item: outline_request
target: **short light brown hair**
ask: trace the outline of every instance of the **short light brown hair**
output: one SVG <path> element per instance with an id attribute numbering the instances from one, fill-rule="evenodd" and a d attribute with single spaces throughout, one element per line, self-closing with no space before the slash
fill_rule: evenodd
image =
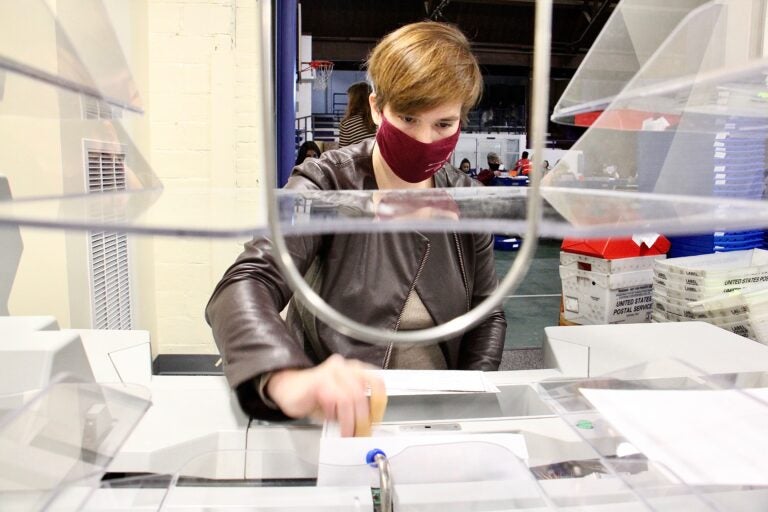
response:
<path id="1" fill-rule="evenodd" d="M 450 101 L 460 101 L 462 106 L 461 113 L 464 120 L 470 109 L 476 105 L 482 92 L 482 76 L 476 59 L 472 53 L 469 41 L 457 27 L 444 23 L 426 21 L 406 25 L 384 37 L 370 53 L 367 64 L 369 77 L 375 91 L 377 109 L 382 110 L 387 105 L 396 112 L 404 114 L 413 114 L 436 107 Z"/>

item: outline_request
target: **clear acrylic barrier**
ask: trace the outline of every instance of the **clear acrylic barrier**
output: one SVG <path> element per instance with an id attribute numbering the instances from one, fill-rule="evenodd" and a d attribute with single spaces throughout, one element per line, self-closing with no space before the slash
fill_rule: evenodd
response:
<path id="1" fill-rule="evenodd" d="M 762 33 L 748 24 L 737 24 L 733 18 L 737 16 L 745 17 L 746 23 L 757 23 L 751 7 L 743 2 L 729 0 L 724 2 L 709 2 L 690 11 L 669 34 L 621 91 L 603 106 L 607 113 L 600 122 L 607 126 L 609 121 L 613 121 L 612 127 L 629 130 L 632 123 L 614 124 L 618 114 L 644 113 L 657 117 L 663 113 L 676 116 L 685 113 L 709 114 L 715 116 L 711 121 L 717 121 L 717 116 L 765 117 L 764 99 L 761 94 L 765 86 L 763 71 L 767 65 L 758 43 Z M 653 31 L 642 32 L 644 40 L 652 37 Z M 652 11 L 645 11 L 647 17 Z"/>
<path id="2" fill-rule="evenodd" d="M 3 141 L 3 150 L 0 154 L 0 174 L 7 176 L 14 198 L 55 198 L 65 205 L 84 200 L 86 194 L 107 191 L 131 191 L 162 188 L 161 182 L 147 162 L 142 151 L 133 140 L 142 118 L 84 94 L 54 88 L 23 75 L 7 73 L 0 103 L 0 135 Z M 123 211 L 119 205 L 113 205 L 108 217 L 125 217 L 132 213 Z M 57 224 L 56 216 L 49 212 L 50 224 Z M 41 201 L 41 209 L 48 203 L 49 199 Z M 103 219 L 94 224 L 105 224 Z"/>
<path id="3" fill-rule="evenodd" d="M 760 395 L 754 397 L 747 388 L 765 388 L 765 374 L 747 374 L 711 375 L 674 359 L 641 365 L 593 379 L 543 381 L 539 386 L 540 397 L 598 454 L 600 463 L 613 475 L 622 480 L 637 498 L 651 510 L 679 510 L 683 506 L 690 510 L 747 511 L 764 509 L 768 503 L 768 486 L 745 483 L 726 483 L 721 471 L 711 471 L 716 464 L 728 465 L 724 457 L 718 460 L 713 466 L 702 468 L 680 466 L 687 456 L 679 445 L 663 445 L 666 431 L 679 426 L 671 419 L 636 416 L 634 423 L 645 426 L 647 438 L 638 437 L 637 433 L 630 434 L 631 439 L 623 434 L 631 430 L 618 419 L 607 420 L 605 414 L 616 415 L 615 411 L 595 407 L 584 395 L 592 391 L 610 390 L 624 392 L 619 398 L 642 414 L 640 399 L 652 395 L 632 393 L 657 392 L 668 393 L 662 399 L 682 400 L 681 410 L 694 406 L 699 398 L 726 400 L 735 408 L 737 401 L 757 412 L 751 416 L 756 428 L 768 420 L 768 405 Z M 702 450 L 717 441 L 708 438 L 707 428 L 691 427 L 688 434 Z M 740 453 L 737 438 L 732 448 L 728 442 L 724 449 L 731 449 L 749 465 L 750 454 Z M 750 449 L 758 455 L 766 452 L 760 441 Z M 733 467 L 734 480 L 738 480 L 745 470 L 740 467 Z M 727 417 L 730 408 L 720 408 L 714 413 Z M 601 407 L 607 407 L 603 395 L 596 393 L 594 400 L 601 399 Z M 647 422 L 655 420 L 654 428 L 647 428 Z M 742 419 L 734 415 L 733 425 Z M 728 391 L 734 395 L 717 395 Z"/>
<path id="4" fill-rule="evenodd" d="M 695 510 L 714 510 L 708 503 L 685 486 L 669 483 L 669 473 L 648 460 L 633 458 L 573 461 L 569 475 L 561 474 L 565 464 L 550 466 L 550 474 L 529 470 L 524 463 L 505 448 L 491 443 L 470 441 L 463 443 L 438 443 L 408 448 L 389 457 L 396 511 L 426 510 L 457 511 L 523 510 L 624 511 L 679 510 L 682 506 Z M 176 511 L 220 510 L 273 510 L 277 506 L 295 510 L 373 510 L 381 498 L 378 468 L 363 463 L 323 464 L 306 460 L 296 452 L 224 450 L 195 457 L 170 479 L 167 475 L 151 475 L 105 481 L 83 510 L 153 510 Z M 371 449 L 376 447 L 375 438 L 370 438 Z"/>
<path id="5" fill-rule="evenodd" d="M 272 510 L 276 504 L 295 510 L 374 510 L 380 499 L 379 470 L 363 461 L 352 464 L 318 464 L 292 452 L 272 451 L 234 451 L 213 452 L 194 458 L 173 478 L 160 510 L 181 511 L 221 509 L 232 510 Z M 395 511 L 419 510 L 466 511 L 521 509 L 528 510 L 551 510 L 549 502 L 524 464 L 505 448 L 491 443 L 468 442 L 411 447 L 389 457 L 394 489 Z M 472 454 L 472 466 L 467 466 L 467 453 Z M 375 437 L 370 439 L 371 449 L 376 447 Z M 147 480 L 136 482 L 147 488 Z"/>
<path id="6" fill-rule="evenodd" d="M 768 205 L 762 200 L 764 166 L 758 157 L 765 140 L 761 59 L 712 61 L 723 38 L 724 10 L 747 2 L 717 2 L 693 12 L 701 2 L 678 2 L 680 9 L 660 23 L 657 14 L 652 23 L 664 29 L 650 40 L 631 39 L 638 61 L 605 88 L 592 88 L 613 101 L 613 115 L 608 111 L 550 175 L 552 187 L 543 192 L 547 201 L 541 231 L 544 236 L 600 236 L 656 231 L 668 234 L 768 226 Z M 32 168 L 39 189 L 28 195 L 60 196 L 0 203 L 0 224 L 88 229 L 106 227 L 117 231 L 178 236 L 227 237 L 266 233 L 263 199 L 258 189 L 157 190 L 159 183 L 129 136 L 131 126 L 115 120 L 116 111 L 90 110 L 79 95 L 45 89 L 29 77 L 138 111 L 131 73 L 121 75 L 124 63 L 100 4 L 59 2 L 55 18 L 41 0 L 19 15 L 0 16 L 0 36 L 14 34 L 26 16 L 48 33 L 44 60 L 12 53 L 33 47 L 0 38 L 1 96 L 4 171 L 10 174 L 12 186 Z M 524 232 L 525 190 L 479 189 L 420 192 L 355 192 L 281 193 L 282 223 L 291 234 L 342 232 L 433 230 Z M 657 464 L 631 460 L 609 461 L 618 446 L 615 433 L 609 431 L 599 437 L 599 462 L 623 477 L 598 482 L 605 492 L 589 494 L 592 482 L 584 479 L 546 482 L 549 508 L 587 505 L 612 511 L 626 505 L 632 510 L 679 509 L 683 506 L 711 508 L 712 493 L 693 493 Z M 49 178 L 54 169 L 82 180 L 82 165 L 69 168 L 67 152 L 84 152 L 82 138 L 66 141 L 69 133 L 83 134 L 119 150 L 93 153 L 125 153 L 127 159 L 109 164 L 117 167 L 129 161 L 128 178 L 109 193 L 88 195 L 68 181 L 59 190 L 60 176 Z M 183 477 L 213 480 L 212 467 L 221 471 L 225 483 L 251 465 L 270 465 L 269 456 L 246 460 L 241 456 L 216 455 L 192 464 Z M 185 488 L 180 478 L 166 502 L 181 509 L 201 509 L 196 487 Z M 100 468 L 79 468 L 66 482 L 82 482 L 85 497 L 100 475 Z M 52 501 L 62 496 L 48 489 L 56 480 L 39 480 L 35 473 L 35 486 L 47 486 L 16 497 Z M 656 67 L 659 63 L 675 61 L 693 51 L 686 64 L 706 63 L 704 76 L 695 76 L 690 66 L 680 66 L 678 71 Z M 431 482 L 433 496 L 449 490 L 474 495 L 456 482 L 446 485 Z M 88 37 L 109 32 L 103 43 L 94 45 L 71 32 L 87 26 Z M 79 27 L 64 19 L 67 7 L 82 5 L 84 13 L 74 12 Z M 578 104 L 595 99 L 578 97 L 569 107 L 571 113 L 594 110 Z M 711 389 L 694 377 L 681 383 L 684 389 Z M 641 74 L 625 94 L 613 94 L 641 68 Z M 328 494 L 331 511 L 350 495 Z M 632 33 L 642 39 L 651 23 L 646 18 Z M 311 470 L 300 459 L 287 474 Z M 40 157 L 53 139 L 53 159 Z M 104 51 L 108 60 L 89 55 L 88 50 Z M 311 487 L 305 506 L 314 510 L 313 491 Z M 481 481 L 479 495 L 489 495 L 487 483 Z M 286 494 L 275 488 L 272 499 L 283 500 Z M 690 49 L 675 44 L 685 40 L 692 34 Z M 576 416 L 590 418 L 587 404 Z M 61 68 L 60 55 L 73 63 Z M 670 2 L 645 2 L 657 8 Z M 729 162 L 715 162 L 725 152 Z M 17 8 L 7 0 L 1 8 Z M 242 488 L 245 498 L 255 489 Z M 673 24 L 691 12 L 682 25 Z M 750 122 L 732 117 L 746 115 Z"/>
<path id="7" fill-rule="evenodd" d="M 81 512 L 133 512 L 137 511 L 152 512 L 159 511 L 168 492 L 168 488 L 174 475 L 160 474 L 146 474 L 133 476 L 103 479 L 100 485 L 91 495 L 81 508 Z"/>
<path id="8" fill-rule="evenodd" d="M 21 2 L 10 0 L 3 0 L 0 4 L 0 68 L 18 74 L 65 89 L 84 94 L 116 106 L 140 112 L 143 106 L 116 35 L 112 27 L 106 6 L 111 5 L 113 11 L 120 13 L 120 7 L 114 2 L 103 2 L 99 0 L 64 0 L 50 4 L 44 0 L 28 0 Z"/>
<path id="9" fill-rule="evenodd" d="M 627 26 L 623 36 L 638 46 L 647 43 L 654 52 L 642 64 L 632 78 L 606 100 L 590 99 L 579 106 L 573 96 L 554 117 L 555 121 L 589 126 L 588 130 L 547 177 L 548 184 L 572 189 L 597 188 L 630 193 L 652 193 L 672 202 L 677 199 L 665 195 L 707 198 L 721 203 L 710 211 L 710 231 L 735 230 L 740 227 L 723 222 L 732 203 L 742 201 L 760 204 L 764 196 L 765 150 L 768 129 L 765 91 L 768 66 L 761 45 L 763 29 L 752 3 L 726 0 L 722 2 L 680 2 L 678 15 L 670 18 L 679 21 L 670 32 L 662 16 L 654 14 L 658 29 L 632 30 L 633 22 L 623 19 Z M 653 14 L 646 2 L 626 0 L 616 13 L 617 20 L 636 16 L 639 25 L 647 26 Z M 601 45 L 597 43 L 585 67 L 612 67 L 611 58 L 598 66 Z M 588 72 L 583 79 L 575 78 L 571 85 L 572 90 L 588 90 Z M 575 207 L 574 195 L 564 194 L 560 203 L 566 207 Z M 755 225 L 748 222 L 740 228 L 747 229 Z"/>
<path id="10" fill-rule="evenodd" d="M 565 91 L 553 110 L 553 120 L 560 122 L 573 122 L 573 115 L 601 110 L 608 106 L 625 88 L 650 59 L 655 58 L 659 49 L 685 18 L 693 11 L 709 2 L 709 0 L 679 0 L 675 2 L 666 2 L 662 0 L 624 0 L 616 7 Z M 672 65 L 679 74 L 680 66 L 692 65 L 685 59 L 677 59 Z M 700 48 L 691 48 L 690 51 L 696 51 Z"/>
<path id="11" fill-rule="evenodd" d="M 764 164 L 760 159 L 768 130 L 760 120 L 767 117 L 763 92 L 766 62 L 755 49 L 753 32 L 744 28 L 755 20 L 740 1 L 681 0 L 673 5 L 657 0 L 626 0 L 620 4 L 561 101 L 556 112 L 594 112 L 596 103 L 605 110 L 585 135 L 548 175 L 541 235 L 553 237 L 599 237 L 652 231 L 673 234 L 768 227 L 768 205 L 762 201 Z M 248 187 L 271 169 L 256 169 L 254 177 L 232 186 L 214 179 L 231 171 L 218 168 L 200 175 L 200 163 L 209 157 L 205 151 L 190 151 L 200 138 L 200 120 L 186 119 L 184 110 L 155 101 L 153 113 L 169 127 L 180 122 L 179 141 L 163 146 L 153 160 L 157 174 L 150 168 L 136 140 L 138 122 L 98 103 L 94 106 L 80 92 L 93 86 L 99 98 L 112 98 L 114 104 L 137 106 L 135 85 L 110 19 L 129 8 L 113 2 L 58 2 L 54 14 L 42 0 L 34 0 L 23 18 L 61 36 L 37 39 L 48 45 L 34 53 L 5 32 L 0 45 L 1 66 L 6 68 L 0 112 L 0 131 L 7 147 L 0 171 L 8 174 L 14 195 L 27 201 L 0 204 L 0 223 L 78 229 L 116 229 L 124 232 L 211 237 L 231 237 L 267 233 L 263 190 Z M 525 190 L 494 187 L 444 192 L 456 205 L 442 204 L 433 192 L 314 192 L 308 195 L 285 191 L 282 221 L 285 231 L 294 234 L 349 232 L 430 230 L 489 231 L 525 234 Z M 126 168 L 125 179 L 82 187 L 80 153 L 94 156 L 94 168 L 104 168 L 104 158 L 114 158 L 115 151 L 123 155 L 109 165 Z M 49 75 L 57 70 L 82 78 L 83 87 L 57 90 L 35 81 L 41 77 L 7 64 L 20 61 Z M 161 187 L 158 174 L 174 186 L 191 165 L 196 169 L 195 181 L 206 188 L 153 191 Z M 254 122 L 270 108 L 260 96 L 241 114 Z M 213 57 L 203 57 L 194 69 L 211 70 L 217 65 Z M 13 25 L 20 16 L 2 16 L 2 24 Z M 398 204 L 406 197 L 421 201 L 423 205 Z M 52 172 L 62 170 L 64 180 L 49 179 Z M 18 1 L 0 4 L 15 13 Z M 106 198 L 84 192 L 111 191 Z M 96 139 L 104 149 L 85 146 Z M 193 78 L 185 87 L 197 92 Z M 252 143 L 263 144 L 257 133 Z M 98 35 L 100 44 L 89 44 Z M 565 113 L 554 118 L 567 121 Z"/>
<path id="12" fill-rule="evenodd" d="M 301 192 L 289 190 L 278 191 L 283 229 L 286 234 L 365 233 L 378 232 L 435 231 L 524 233 L 527 190 L 523 187 L 474 187 L 418 191 L 367 191 Z M 262 190 L 242 189 L 147 190 L 131 192 L 115 192 L 58 198 L 35 199 L 0 202 L 0 223 L 42 227 L 80 229 L 106 229 L 123 232 L 171 236 L 232 237 L 269 234 L 263 211 Z M 768 203 L 755 201 L 586 190 L 550 188 L 543 190 L 545 201 L 539 235 L 546 237 L 595 237 L 643 232 L 660 232 L 671 234 L 711 232 L 714 225 L 724 230 L 768 227 Z"/>
<path id="13" fill-rule="evenodd" d="M 0 419 L 0 509 L 9 511 L 36 510 L 77 510 L 98 486 L 107 466 L 150 405 L 148 391 L 140 386 L 108 385 L 81 382 L 62 376 L 23 405 Z"/>
<path id="14" fill-rule="evenodd" d="M 545 472 L 540 468 L 529 468 L 505 448 L 485 442 L 441 443 L 436 439 L 434 444 L 408 448 L 389 457 L 397 511 L 425 510 L 458 511 L 525 510 L 622 511 L 677 510 L 707 511 L 716 510 L 763 510 L 766 496 L 762 489 L 722 487 L 694 488 L 680 483 L 666 467 L 637 455 L 600 455 L 595 458 L 550 465 Z M 83 510 L 117 511 L 130 510 L 196 511 L 209 510 L 242 510 L 263 511 L 284 508 L 291 510 L 373 510 L 380 499 L 378 468 L 361 463 L 319 465 L 294 452 L 283 451 L 223 450 L 198 456 L 191 460 L 175 475 L 147 475 L 105 480 L 84 506 Z M 624 442 L 602 424 L 595 423 L 595 430 L 601 429 L 607 439 L 620 444 Z M 317 478 L 324 476 L 328 484 L 322 485 Z M 375 438 L 370 439 L 370 446 L 376 448 Z"/>
<path id="15" fill-rule="evenodd" d="M 684 487 L 671 485 L 665 480 L 669 475 L 645 460 L 628 459 L 613 461 L 607 467 L 603 459 L 574 461 L 570 475 L 533 473 L 523 463 L 504 447 L 469 440 L 465 443 L 435 444 L 408 448 L 389 457 L 391 476 L 394 483 L 394 502 L 396 511 L 438 510 L 447 512 L 513 510 L 543 511 L 556 510 L 624 511 L 677 510 L 684 506 L 694 510 L 713 510 Z M 292 510 L 375 510 L 381 499 L 378 468 L 363 463 L 322 465 L 306 460 L 294 452 L 233 450 L 213 452 L 195 457 L 174 476 L 150 475 L 105 481 L 85 506 L 83 510 L 154 510 L 173 511 L 240 510 L 264 511 L 282 507 Z M 653 502 L 631 477 L 636 478 L 655 493 Z M 324 486 L 317 477 L 327 479 Z M 370 444 L 375 449 L 376 443 L 372 437 Z"/>

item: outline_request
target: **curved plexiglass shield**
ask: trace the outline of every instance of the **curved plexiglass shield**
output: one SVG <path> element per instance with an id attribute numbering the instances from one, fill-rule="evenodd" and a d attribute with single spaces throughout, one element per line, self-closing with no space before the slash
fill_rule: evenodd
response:
<path id="1" fill-rule="evenodd" d="M 16 201 L 0 202 L 0 223 L 24 230 L 24 258 L 15 286 L 38 291 L 31 306 L 55 311 L 76 326 L 96 324 L 104 317 L 106 328 L 148 328 L 154 338 L 181 351 L 211 352 L 213 343 L 202 313 L 218 278 L 240 252 L 236 242 L 267 232 L 261 184 L 267 170 L 256 155 L 267 150 L 260 122 L 271 115 L 269 95 L 258 93 L 259 48 L 273 37 L 256 13 L 264 1 L 229 6 L 163 5 L 165 25 L 148 27 L 146 41 L 129 38 L 143 21 L 142 2 L 122 3 L 124 16 L 110 16 L 119 3 L 106 2 L 109 24 L 102 24 L 104 8 L 86 3 L 58 2 L 54 11 L 39 3 L 24 15 L 40 15 L 56 52 L 43 51 L 43 58 L 0 52 L 0 104 L 2 141 L 0 171 L 8 175 Z M 635 26 L 628 9 L 620 14 L 632 37 L 620 45 L 606 35 L 605 46 L 637 49 L 617 80 L 611 77 L 598 87 L 584 86 L 562 110 L 573 115 L 604 110 L 581 141 L 550 171 L 541 234 L 555 237 L 620 235 L 652 231 L 668 234 L 767 227 L 768 207 L 762 200 L 764 167 L 763 62 L 751 39 L 757 13 L 744 14 L 742 1 L 644 3 L 671 12 L 662 22 L 645 14 Z M 292 235 L 356 232 L 476 231 L 525 235 L 526 188 L 476 187 L 447 191 L 406 192 L 284 191 L 279 194 L 281 225 Z M 500 508 L 527 506 L 533 510 L 585 504 L 613 511 L 619 502 L 629 510 L 655 509 L 648 497 L 662 497 L 668 510 L 702 505 L 699 495 L 668 476 L 670 469 L 658 464 L 646 472 L 646 462 L 627 459 L 611 463 L 613 452 L 598 449 L 582 464 L 539 461 L 539 478 L 561 474 L 593 477 L 536 482 L 524 477 L 491 488 L 480 481 L 464 487 L 458 479 L 439 479 L 414 482 L 413 503 L 434 498 L 436 488 L 467 510 L 470 500 L 501 495 Z M 251 477 L 250 469 L 272 464 L 264 458 L 250 459 L 241 455 L 204 458 L 185 469 L 164 505 L 197 508 L 200 494 L 219 497 L 227 507 L 240 495 L 250 509 L 261 489 L 245 487 L 226 493 L 213 486 L 187 491 L 183 484 L 230 483 Z M 367 487 L 325 493 L 329 509 L 369 506 L 371 468 L 356 460 L 350 465 L 365 472 Z M 317 478 L 317 464 L 276 455 L 276 462 L 287 465 L 290 477 Z M 91 38 L 110 24 L 112 34 L 96 46 L 72 33 L 82 26 Z M 495 462 L 497 455 L 475 446 L 470 453 Z M 510 457 L 498 475 L 519 469 L 518 461 Z M 523 415 L 546 414 L 534 400 Z M 112 56 L 105 62 L 89 52 L 103 49 Z M 314 487 L 305 496 L 309 507 L 317 506 Z M 623 474 L 638 475 L 641 484 L 626 484 Z M 419 451 L 415 461 L 442 462 Z M 91 485 L 99 471 L 79 473 Z M 146 106 L 144 118 L 117 109 L 137 110 Z M 644 41 L 652 23 L 661 29 Z M 275 491 L 270 499 L 284 501 L 285 493 Z M 425 499 L 417 486 L 432 485 Z M 131 72 L 119 79 L 124 60 Z M 31 231 L 27 227 L 53 228 L 59 231 Z M 174 237 L 149 239 L 147 233 Z M 146 50 L 152 59 L 136 58 Z M 99 69 L 110 69 L 103 81 Z M 659 485 L 641 485 L 644 478 Z M 42 499 L 51 498 L 48 485 Z"/>
<path id="2" fill-rule="evenodd" d="M 106 2 L 101 6 L 60 1 L 53 12 L 38 1 L 32 7 L 51 31 L 68 35 L 47 40 L 58 53 L 42 60 L 26 53 L 15 55 L 14 61 L 45 62 L 58 69 L 76 66 L 79 74 L 91 76 L 99 98 L 132 98 L 143 89 L 154 100 L 141 118 L 92 97 L 54 89 L 7 64 L 3 77 L 2 130 L 8 149 L 0 157 L 0 170 L 9 176 L 14 197 L 52 196 L 58 198 L 0 207 L 0 220 L 6 223 L 86 229 L 107 226 L 129 232 L 223 237 L 266 232 L 264 200 L 260 186 L 265 172 L 253 152 L 264 151 L 259 118 L 270 109 L 267 98 L 244 92 L 257 88 L 258 50 L 263 41 L 258 10 L 197 12 L 191 7 L 169 7 L 167 24 L 148 40 L 149 65 L 138 56 L 147 49 L 128 35 L 145 12 Z M 556 122 L 573 122 L 577 114 L 591 126 L 570 152 L 554 163 L 545 180 L 544 236 L 597 236 L 652 231 L 668 234 L 761 228 L 768 224 L 768 214 L 762 201 L 764 138 L 761 88 L 765 85 L 759 13 L 737 1 L 715 2 L 688 0 L 669 5 L 653 0 L 626 0 L 620 4 L 554 112 Z M 525 229 L 524 216 L 525 187 L 495 187 L 491 190 L 455 191 L 458 212 L 414 213 L 415 208 L 383 193 L 313 192 L 308 198 L 296 197 L 280 218 L 288 233 L 379 230 L 384 219 L 390 231 L 407 231 L 428 225 L 466 232 L 478 227 L 522 233 Z M 235 42 L 181 20 L 201 19 L 215 12 L 215 22 L 227 27 L 234 21 L 251 25 Z M 113 32 L 97 50 L 76 27 L 93 24 L 93 33 Z M 170 48 L 198 48 L 193 54 L 172 58 Z M 122 191 L 158 189 L 162 182 L 165 192 L 128 194 Z M 115 197 L 91 197 L 85 192 L 117 192 Z M 132 80 L 150 74 L 159 81 Z M 426 192 L 425 203 L 435 201 Z M 250 61 L 245 68 L 232 65 Z M 113 92 L 121 84 L 127 91 Z M 83 169 L 89 177 L 84 186 Z"/>
<path id="3" fill-rule="evenodd" d="M 108 385 L 82 382 L 61 376 L 44 389 L 25 393 L 22 405 L 0 418 L 0 500 L 3 510 L 77 510 L 98 486 L 107 467 L 150 404 L 148 390 L 134 385 Z M 10 397 L 3 397 L 4 404 Z"/>
<path id="4" fill-rule="evenodd" d="M 675 2 L 666 2 L 662 0 L 624 0 L 618 4 L 600 34 L 593 44 L 567 88 L 553 109 L 553 119 L 559 122 L 576 122 L 575 115 L 587 115 L 605 108 L 618 96 L 650 59 L 655 57 L 659 48 L 687 15 L 698 7 L 707 4 L 709 0 L 683 0 Z M 683 59 L 682 65 L 688 65 L 687 59 Z"/>
<path id="5" fill-rule="evenodd" d="M 331 455 L 320 452 L 320 460 L 309 460 L 294 452 L 249 450 L 217 451 L 193 458 L 175 475 L 158 510 L 171 511 L 210 507 L 231 510 L 267 510 L 278 505 L 296 510 L 377 510 L 389 488 L 382 489 L 378 466 L 366 462 L 367 453 L 378 446 L 374 438 L 350 439 L 343 451 Z M 475 441 L 468 437 L 464 442 L 442 442 L 438 439 L 433 442 L 413 445 L 400 441 L 398 449 L 390 448 L 388 458 L 394 510 L 421 510 L 438 507 L 445 511 L 507 509 L 548 510 L 551 503 L 523 462 L 506 445 Z M 384 445 L 394 446 L 390 441 Z"/>
<path id="6" fill-rule="evenodd" d="M 277 192 L 283 229 L 287 235 L 431 231 L 526 233 L 527 190 L 518 188 L 473 188 L 419 191 L 303 191 L 281 190 Z M 269 229 L 263 221 L 262 191 L 255 189 L 197 189 L 173 190 L 163 189 L 17 201 L 0 203 L 0 214 L 8 223 L 42 227 L 80 229 L 107 229 L 140 234 L 222 238 L 269 234 Z M 696 198 L 684 194 L 662 195 L 562 187 L 543 189 L 544 201 L 539 235 L 552 238 L 579 237 L 584 238 L 658 231 L 669 235 L 711 232 L 715 227 L 721 230 L 760 228 L 768 225 L 768 209 L 763 202 L 740 199 Z"/>
<path id="7" fill-rule="evenodd" d="M 96 0 L 47 2 L 43 0 L 20 2 L 7 0 L 0 3 L 0 69 L 8 70 L 0 78 L 0 83 L 12 74 L 18 74 L 33 80 L 88 96 L 96 102 L 101 101 L 120 109 L 125 108 L 141 113 L 143 104 L 122 50 L 120 37 L 131 37 L 123 33 L 118 35 L 113 28 L 112 19 L 128 14 L 132 10 L 116 2 Z"/>
<path id="8" fill-rule="evenodd" d="M 685 231 L 674 227 L 680 221 L 689 226 L 689 234 L 714 233 L 713 249 L 729 249 L 718 242 L 742 235 L 739 242 L 752 235 L 760 239 L 747 248 L 761 246 L 763 222 L 730 223 L 731 212 L 738 218 L 742 207 L 752 204 L 756 217 L 763 217 L 766 167 L 765 148 L 768 135 L 765 92 L 767 63 L 762 44 L 765 28 L 758 3 L 732 1 L 718 2 L 682 2 L 656 10 L 651 2 L 629 0 L 622 3 L 604 32 L 605 39 L 620 32 L 621 48 L 630 44 L 637 56 L 637 68 L 629 78 L 618 72 L 606 72 L 608 88 L 592 87 L 599 70 L 613 69 L 613 57 L 607 41 L 597 42 L 554 113 L 552 120 L 589 127 L 586 132 L 551 170 L 544 182 L 568 191 L 545 192 L 545 197 L 566 218 L 584 209 L 592 213 L 604 208 L 617 224 L 638 227 L 655 216 L 650 210 L 668 218 L 670 226 L 662 226 L 661 233 L 675 235 Z M 697 222 L 696 216 L 678 216 L 678 206 L 692 200 L 708 206 L 707 223 Z M 573 191 L 602 189 L 607 197 L 597 207 L 584 206 Z M 687 252 L 696 240 L 680 240 L 678 247 Z M 629 201 L 641 204 L 640 208 L 625 208 Z M 601 91 L 591 98 L 585 91 Z"/>
<path id="9" fill-rule="evenodd" d="M 612 474 L 617 476 L 651 510 L 678 510 L 683 506 L 692 510 L 720 511 L 735 510 L 759 510 L 768 503 L 768 484 L 761 469 L 762 433 L 768 419 L 764 373 L 713 375 L 677 360 L 662 360 L 625 369 L 591 379 L 556 379 L 540 382 L 539 389 L 542 399 L 597 453 L 602 465 Z M 727 409 L 730 413 L 724 418 L 720 413 Z"/>

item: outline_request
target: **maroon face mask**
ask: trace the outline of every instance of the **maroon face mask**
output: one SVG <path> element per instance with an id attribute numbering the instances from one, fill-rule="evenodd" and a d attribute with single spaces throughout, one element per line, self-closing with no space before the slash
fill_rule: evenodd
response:
<path id="1" fill-rule="evenodd" d="M 460 126 L 453 135 L 431 143 L 423 143 L 411 137 L 393 125 L 382 115 L 382 122 L 376 134 L 376 141 L 384 160 L 399 178 L 410 183 L 419 183 L 433 176 L 447 161 L 451 153 L 455 149 L 460 133 Z"/>

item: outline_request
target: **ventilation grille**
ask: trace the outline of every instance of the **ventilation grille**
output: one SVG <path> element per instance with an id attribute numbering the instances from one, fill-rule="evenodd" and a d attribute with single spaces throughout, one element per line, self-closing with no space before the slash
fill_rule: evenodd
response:
<path id="1" fill-rule="evenodd" d="M 88 188 L 89 192 L 101 192 L 108 191 L 125 190 L 125 154 L 120 152 L 100 151 L 88 150 Z"/>
<path id="2" fill-rule="evenodd" d="M 87 120 L 122 119 L 122 109 L 118 107 L 113 107 L 106 102 L 89 96 L 81 96 L 83 113 L 83 118 Z"/>
<path id="3" fill-rule="evenodd" d="M 127 240 L 125 234 L 99 232 L 90 234 L 91 249 L 93 302 L 93 327 L 97 329 L 131 329 L 130 283 L 129 278 Z"/>
<path id="4" fill-rule="evenodd" d="M 93 311 L 93 329 L 131 329 L 132 325 L 129 263 L 127 238 L 125 234 L 109 232 L 90 232 L 90 252 Z M 125 154 L 117 151 L 87 149 L 87 176 L 89 192 L 94 193 L 125 190 Z"/>

